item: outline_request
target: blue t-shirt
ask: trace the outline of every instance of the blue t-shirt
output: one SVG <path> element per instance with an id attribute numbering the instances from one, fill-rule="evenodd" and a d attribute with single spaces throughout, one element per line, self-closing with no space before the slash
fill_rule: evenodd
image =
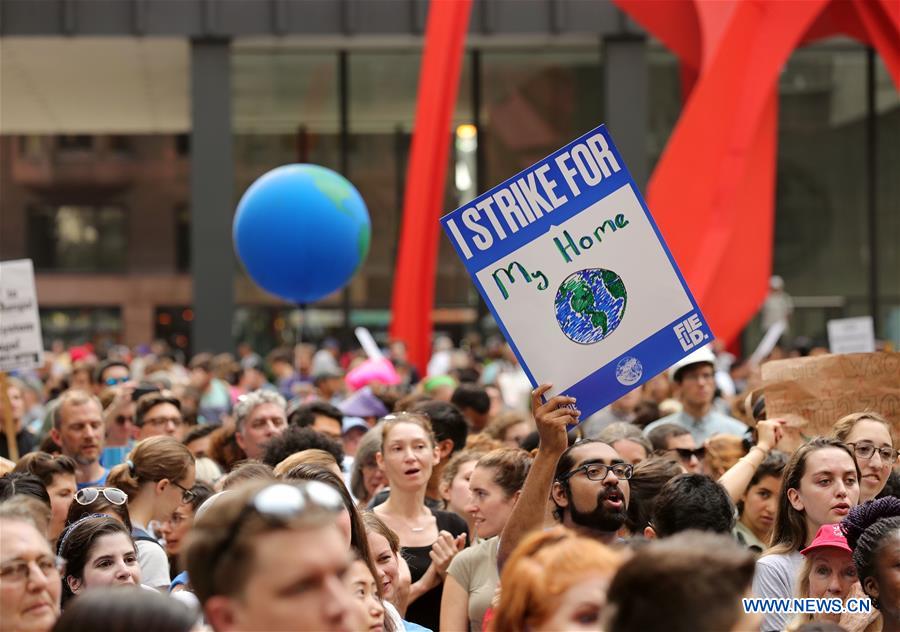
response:
<path id="1" fill-rule="evenodd" d="M 129 442 L 126 446 L 109 446 L 105 447 L 101 455 L 100 462 L 101 466 L 108 469 L 125 462 L 129 453 L 133 447 L 133 442 Z"/>
<path id="2" fill-rule="evenodd" d="M 705 416 L 699 419 L 695 418 L 683 411 L 678 412 L 662 418 L 653 422 L 644 428 L 645 435 L 657 427 L 669 423 L 681 426 L 688 430 L 694 438 L 697 446 L 702 446 L 705 441 L 716 434 L 727 434 L 741 437 L 748 429 L 745 424 L 736 419 L 711 409 Z"/>
<path id="3" fill-rule="evenodd" d="M 107 478 L 109 473 L 109 469 L 104 468 L 103 474 L 96 480 L 83 483 L 77 483 L 77 489 L 82 489 L 90 487 L 96 487 L 105 486 Z"/>

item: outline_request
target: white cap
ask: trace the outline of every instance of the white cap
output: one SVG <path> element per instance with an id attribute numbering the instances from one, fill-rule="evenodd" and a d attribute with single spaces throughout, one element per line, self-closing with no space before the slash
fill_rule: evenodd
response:
<path id="1" fill-rule="evenodd" d="M 708 344 L 695 351 L 682 359 L 670 367 L 668 371 L 668 378 L 674 382 L 676 374 L 686 367 L 695 364 L 705 363 L 715 367 L 716 357 Z"/>

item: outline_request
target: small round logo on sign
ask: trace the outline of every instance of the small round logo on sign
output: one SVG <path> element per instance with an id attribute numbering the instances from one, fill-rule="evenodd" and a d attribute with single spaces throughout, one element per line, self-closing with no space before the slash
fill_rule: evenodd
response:
<path id="1" fill-rule="evenodd" d="M 616 366 L 616 377 L 619 382 L 624 385 L 629 386 L 636 384 L 641 378 L 643 374 L 643 369 L 642 365 L 638 359 L 632 356 L 626 356 L 620 360 Z"/>

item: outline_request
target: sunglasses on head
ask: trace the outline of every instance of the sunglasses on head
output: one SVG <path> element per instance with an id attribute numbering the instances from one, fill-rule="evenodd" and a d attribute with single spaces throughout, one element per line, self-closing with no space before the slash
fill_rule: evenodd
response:
<path id="1" fill-rule="evenodd" d="M 100 487 L 89 487 L 78 490 L 73 498 L 79 505 L 89 505 L 95 501 L 102 494 L 107 501 L 112 504 L 118 506 L 125 505 L 128 499 L 127 495 L 122 490 L 112 487 L 98 488 Z"/>
<path id="2" fill-rule="evenodd" d="M 693 456 L 700 460 L 704 459 L 706 452 L 705 446 L 693 449 L 685 448 L 676 448 L 674 449 L 677 453 L 680 459 L 687 461 Z"/>
<path id="3" fill-rule="evenodd" d="M 296 484 L 277 483 L 266 487 L 257 492 L 244 507 L 231 526 L 225 538 L 213 553 L 208 562 L 211 568 L 215 569 L 223 556 L 230 548 L 247 518 L 251 513 L 255 513 L 270 521 L 285 522 L 300 515 L 310 507 L 315 507 L 335 513 L 344 508 L 343 499 L 337 490 L 324 482 L 314 481 L 301 481 Z"/>

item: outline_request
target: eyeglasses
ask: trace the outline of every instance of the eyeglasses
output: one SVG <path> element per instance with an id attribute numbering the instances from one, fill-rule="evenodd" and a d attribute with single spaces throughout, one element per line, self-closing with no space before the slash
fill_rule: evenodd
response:
<path id="1" fill-rule="evenodd" d="M 857 458 L 867 460 L 873 457 L 877 450 L 883 462 L 887 464 L 892 464 L 896 461 L 899 451 L 889 446 L 883 446 L 879 448 L 870 442 L 860 442 L 858 443 L 849 443 L 848 445 L 853 448 L 854 453 Z"/>
<path id="2" fill-rule="evenodd" d="M 605 480 L 610 471 L 619 479 L 627 480 L 632 478 L 633 470 L 633 465 L 626 463 L 617 463 L 612 465 L 608 465 L 601 463 L 590 463 L 581 466 L 559 477 L 560 482 L 565 482 L 580 472 L 584 472 L 588 480 L 595 481 L 600 481 Z"/>
<path id="3" fill-rule="evenodd" d="M 710 372 L 704 372 L 700 373 L 693 373 L 687 374 L 682 376 L 682 381 L 693 381 L 697 382 L 704 381 L 714 381 L 715 377 L 714 373 Z"/>
<path id="4" fill-rule="evenodd" d="M 191 490 L 184 487 L 175 481 L 171 481 L 173 485 L 180 489 L 182 492 L 182 503 L 189 503 L 193 501 L 196 496 L 195 492 Z"/>
<path id="5" fill-rule="evenodd" d="M 118 488 L 112 487 L 101 488 L 95 487 L 89 487 L 78 490 L 73 498 L 78 504 L 83 506 L 92 504 L 102 494 L 105 499 L 110 503 L 117 506 L 125 505 L 128 499 L 127 494 Z"/>
<path id="6" fill-rule="evenodd" d="M 155 418 L 148 418 L 143 420 L 142 425 L 149 425 L 157 427 L 163 426 L 170 422 L 176 426 L 180 426 L 183 425 L 183 418 L 179 417 L 157 417 Z"/>
<path id="7" fill-rule="evenodd" d="M 16 559 L 4 564 L 0 568 L 0 579 L 4 583 L 22 583 L 27 581 L 30 575 L 32 568 L 32 562 L 21 559 Z M 59 556 L 44 555 L 32 561 L 46 578 L 59 581 L 59 577 L 63 574 L 65 567 L 65 560 Z"/>
<path id="8" fill-rule="evenodd" d="M 129 381 L 130 377 L 125 377 L 113 378 L 111 377 L 104 380 L 105 385 L 111 387 Z"/>
<path id="9" fill-rule="evenodd" d="M 699 460 L 703 460 L 705 458 L 706 450 L 705 446 L 693 449 L 685 448 L 674 448 L 674 450 L 678 455 L 679 459 L 686 461 L 690 461 L 691 457 L 695 457 Z"/>
<path id="10" fill-rule="evenodd" d="M 271 521 L 285 521 L 299 516 L 311 506 L 336 513 L 344 509 L 343 499 L 337 490 L 325 483 L 317 481 L 302 481 L 295 485 L 282 483 L 267 486 L 254 495 L 236 518 L 223 542 L 215 551 L 209 561 L 209 567 L 214 571 L 225 552 L 229 550 L 249 514 L 255 513 Z"/>

